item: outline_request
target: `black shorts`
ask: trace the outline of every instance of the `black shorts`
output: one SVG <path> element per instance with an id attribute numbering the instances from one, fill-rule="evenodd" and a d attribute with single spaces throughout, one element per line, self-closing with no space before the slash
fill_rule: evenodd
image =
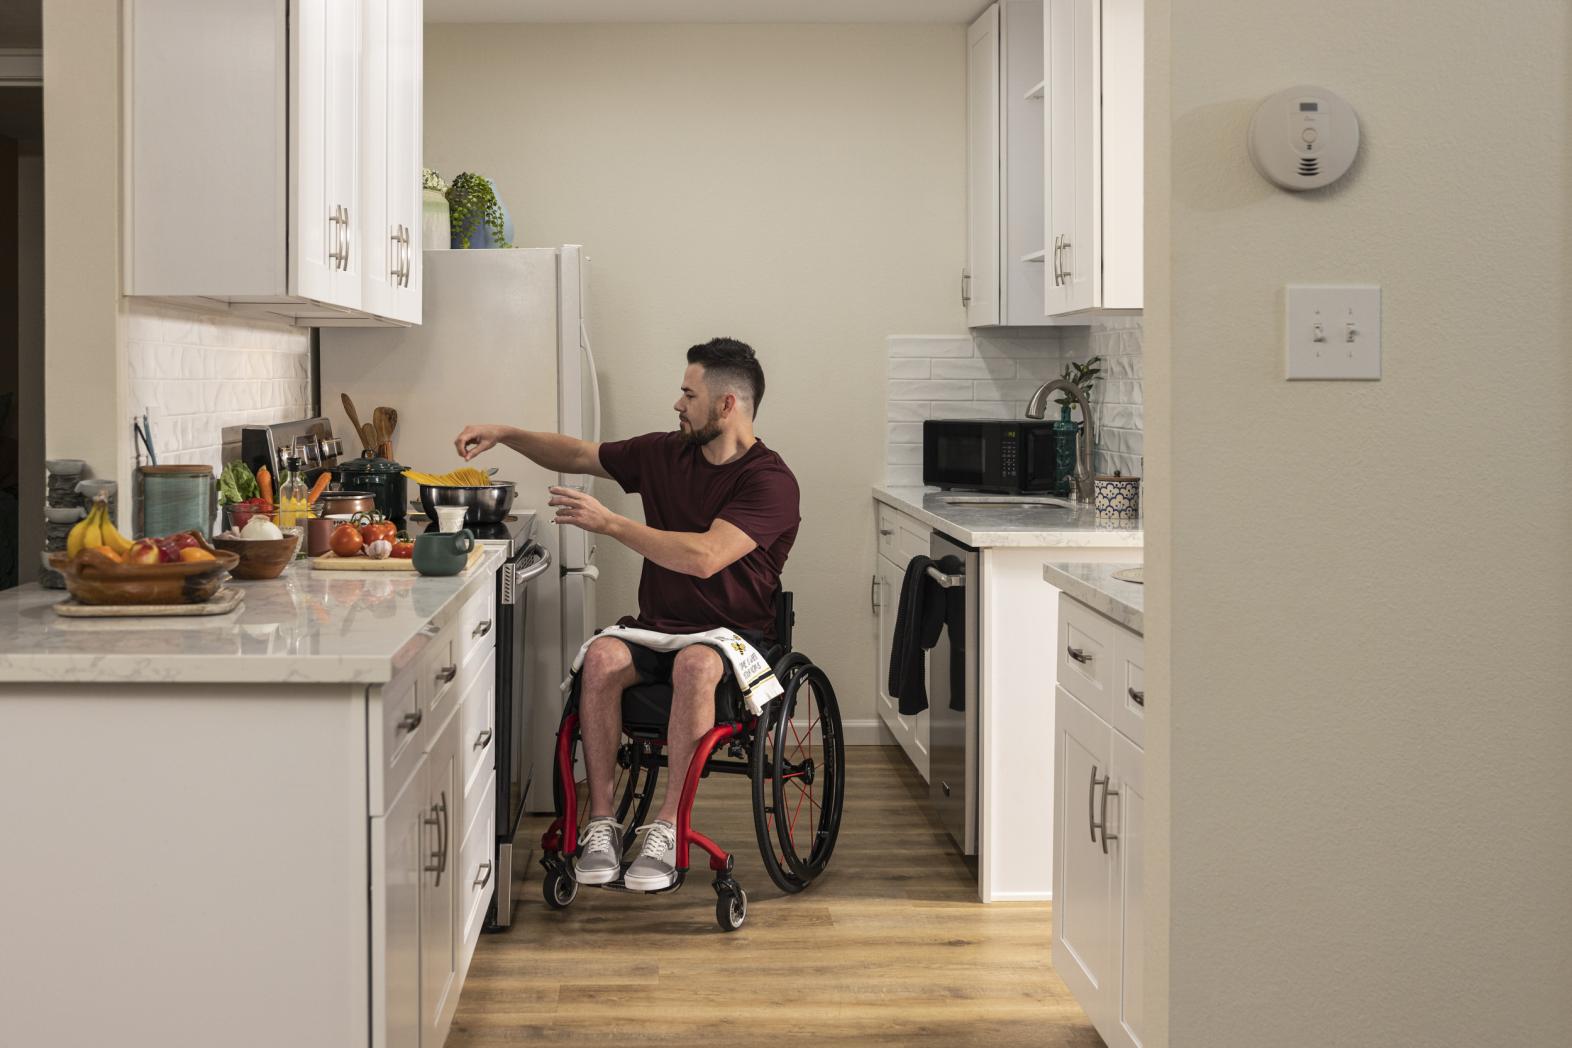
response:
<path id="1" fill-rule="evenodd" d="M 672 697 L 670 685 L 675 661 L 681 650 L 659 651 L 615 636 L 628 648 L 638 681 L 623 694 L 623 721 L 636 725 L 665 725 L 669 720 Z M 717 720 L 734 720 L 741 717 L 744 706 L 728 661 L 717 653 L 722 662 L 723 676 L 716 690 Z M 762 634 L 749 631 L 736 631 L 763 654 L 768 652 L 768 645 Z"/>

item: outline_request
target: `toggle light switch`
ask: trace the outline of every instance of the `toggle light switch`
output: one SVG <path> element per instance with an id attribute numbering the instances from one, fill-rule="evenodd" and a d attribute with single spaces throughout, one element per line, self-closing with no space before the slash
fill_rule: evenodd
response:
<path id="1" fill-rule="evenodd" d="M 1286 289 L 1286 377 L 1290 380 L 1379 380 L 1381 376 L 1380 320 L 1381 294 L 1379 286 L 1336 286 L 1290 285 Z M 1327 328 L 1342 332 L 1340 341 L 1328 340 Z"/>

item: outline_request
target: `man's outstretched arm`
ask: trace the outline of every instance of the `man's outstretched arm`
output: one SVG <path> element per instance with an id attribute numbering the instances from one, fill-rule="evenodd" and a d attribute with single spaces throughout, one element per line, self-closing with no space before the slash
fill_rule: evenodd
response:
<path id="1" fill-rule="evenodd" d="M 610 479 L 610 474 L 600 465 L 599 444 L 555 433 L 530 431 L 501 425 L 475 425 L 466 427 L 454 441 L 459 455 L 467 461 L 496 445 L 501 444 L 523 455 L 544 468 L 557 472 L 588 474 Z"/>
<path id="2" fill-rule="evenodd" d="M 570 489 L 552 487 L 549 505 L 558 507 L 555 522 L 569 524 L 613 538 L 655 563 L 669 570 L 707 579 L 745 556 L 758 545 L 746 533 L 726 520 L 716 519 L 707 532 L 681 532 L 658 530 L 611 512 L 590 495 Z"/>

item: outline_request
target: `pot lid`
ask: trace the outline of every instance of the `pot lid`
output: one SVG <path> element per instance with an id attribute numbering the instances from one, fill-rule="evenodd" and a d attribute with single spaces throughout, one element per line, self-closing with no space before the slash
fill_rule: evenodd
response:
<path id="1" fill-rule="evenodd" d="M 392 460 L 375 456 L 372 452 L 365 452 L 361 457 L 346 460 L 339 463 L 336 469 L 344 473 L 391 474 L 402 474 L 406 467 Z"/>

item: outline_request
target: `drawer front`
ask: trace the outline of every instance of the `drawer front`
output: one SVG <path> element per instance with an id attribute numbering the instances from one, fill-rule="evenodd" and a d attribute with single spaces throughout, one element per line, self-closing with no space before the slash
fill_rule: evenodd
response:
<path id="1" fill-rule="evenodd" d="M 881 554 L 893 560 L 898 557 L 897 546 L 898 518 L 904 516 L 883 503 L 876 503 L 877 509 L 876 519 L 878 532 L 878 549 Z"/>
<path id="2" fill-rule="evenodd" d="M 454 636 L 455 650 L 454 655 L 461 666 L 475 659 L 484 658 L 485 653 L 495 648 L 495 587 L 489 584 L 484 586 L 467 601 L 458 614 Z"/>
<path id="3" fill-rule="evenodd" d="M 1144 677 L 1144 639 L 1139 635 L 1120 628 L 1117 633 L 1112 694 L 1112 725 L 1135 745 L 1144 749 L 1145 692 Z"/>
<path id="4" fill-rule="evenodd" d="M 480 926 L 495 888 L 495 777 L 488 780 L 473 819 L 464 831 L 456 872 L 459 879 L 456 886 L 459 893 L 463 932 L 462 942 L 467 950 L 472 949 L 480 931 Z"/>
<path id="5" fill-rule="evenodd" d="M 422 704 L 426 716 L 434 726 L 440 724 L 451 710 L 459 693 L 458 681 L 460 669 L 455 648 L 455 628 L 449 627 L 433 641 L 421 662 L 419 684 L 422 691 Z"/>
<path id="6" fill-rule="evenodd" d="M 420 707 L 416 673 L 409 672 L 380 688 L 382 714 L 381 746 L 382 796 L 389 798 L 396 795 L 418 762 L 425 748 L 427 723 Z"/>
<path id="7" fill-rule="evenodd" d="M 879 552 L 904 568 L 906 564 L 913 556 L 928 555 L 931 529 L 905 514 L 879 502 L 878 526 L 879 530 Z"/>
<path id="8" fill-rule="evenodd" d="M 1112 720 L 1112 695 L 1118 626 L 1075 600 L 1061 594 L 1060 603 L 1058 649 L 1058 683 L 1106 722 Z"/>
<path id="9" fill-rule="evenodd" d="M 495 704 L 495 655 L 485 659 L 473 672 L 466 670 L 465 674 L 467 683 L 459 707 L 459 740 L 464 777 L 466 806 L 480 785 L 480 780 L 492 766 L 495 749 L 493 743 Z"/>

